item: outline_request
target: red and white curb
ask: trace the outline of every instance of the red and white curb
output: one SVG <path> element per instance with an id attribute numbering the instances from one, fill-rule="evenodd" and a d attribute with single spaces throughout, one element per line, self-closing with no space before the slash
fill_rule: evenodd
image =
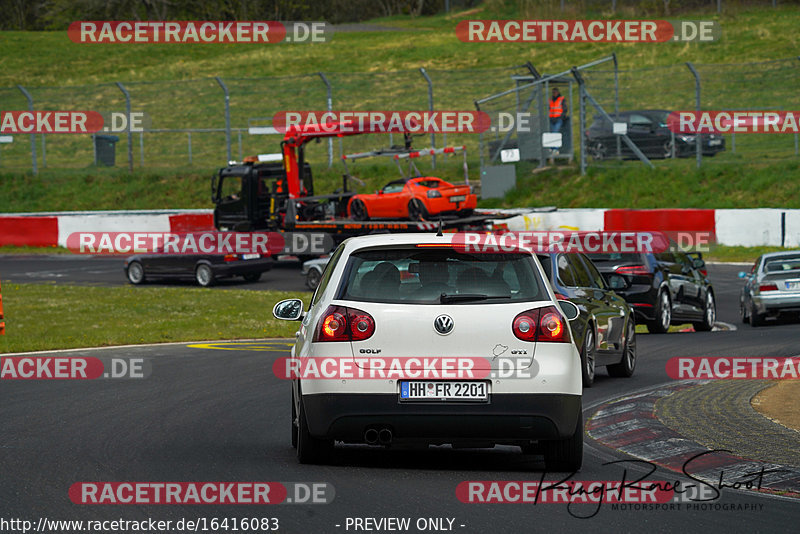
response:
<path id="1" fill-rule="evenodd" d="M 734 481 L 753 479 L 752 473 L 777 469 L 781 472 L 764 474 L 761 489 L 771 493 L 788 492 L 800 494 L 800 468 L 747 459 L 725 452 L 716 452 L 693 458 L 711 449 L 684 437 L 662 423 L 654 413 L 656 402 L 679 391 L 709 382 L 693 380 L 659 385 L 632 395 L 605 402 L 599 406 L 591 416 L 586 426 L 588 435 L 601 444 L 634 457 L 678 473 L 684 473 L 684 468 L 689 461 L 687 470 L 691 476 L 713 485 L 719 484 L 722 472 L 728 485 Z"/>

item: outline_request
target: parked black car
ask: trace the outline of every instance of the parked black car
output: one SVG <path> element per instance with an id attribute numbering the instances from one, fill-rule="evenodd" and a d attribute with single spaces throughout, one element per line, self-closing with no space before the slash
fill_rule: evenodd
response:
<path id="1" fill-rule="evenodd" d="M 708 331 L 713 328 L 716 317 L 715 291 L 705 275 L 705 264 L 701 256 L 693 257 L 673 247 L 668 251 L 661 253 L 601 253 L 588 255 L 600 271 L 605 274 L 616 273 L 628 278 L 629 286 L 616 290 L 633 308 L 639 321 L 646 323 L 650 332 L 665 333 L 671 324 L 692 323 L 696 331 Z"/>
<path id="2" fill-rule="evenodd" d="M 627 124 L 627 135 L 640 150 L 649 158 L 693 157 L 696 152 L 695 144 L 697 135 L 674 134 L 667 128 L 667 117 L 671 112 L 667 110 L 634 110 L 609 115 L 614 121 Z M 585 133 L 588 153 L 596 160 L 600 160 L 617 157 L 617 140 L 619 136 L 614 134 L 612 123 L 600 115 L 596 115 L 592 124 Z M 701 134 L 701 151 L 704 156 L 713 156 L 725 149 L 725 141 L 723 136 L 718 134 Z M 620 139 L 621 157 L 626 159 L 635 158 L 635 154 L 625 142 Z"/>
<path id="3" fill-rule="evenodd" d="M 626 278 L 613 272 L 603 276 L 585 255 L 577 253 L 551 253 L 537 255 L 558 297 L 563 297 L 574 303 L 580 310 L 580 316 L 570 323 L 576 344 L 580 352 L 583 383 L 584 387 L 590 387 L 594 381 L 596 367 L 605 366 L 609 375 L 613 377 L 631 377 L 634 371 L 636 362 L 636 345 L 634 312 L 624 299 L 614 292 L 627 286 Z"/>
<path id="4" fill-rule="evenodd" d="M 242 276 L 245 281 L 252 282 L 258 281 L 263 273 L 271 269 L 274 260 L 269 256 L 256 254 L 198 255 L 166 254 L 147 254 L 128 257 L 125 261 L 124 268 L 126 276 L 131 283 L 137 285 L 151 279 L 195 279 L 199 285 L 206 287 L 213 285 L 217 279 L 236 276 Z"/>

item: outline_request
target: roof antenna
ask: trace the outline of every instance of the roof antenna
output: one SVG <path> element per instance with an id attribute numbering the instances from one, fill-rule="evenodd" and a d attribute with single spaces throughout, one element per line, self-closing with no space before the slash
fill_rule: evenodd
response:
<path id="1" fill-rule="evenodd" d="M 438 224 L 438 228 L 436 236 L 439 237 L 443 236 L 443 225 L 441 215 L 439 217 Z"/>

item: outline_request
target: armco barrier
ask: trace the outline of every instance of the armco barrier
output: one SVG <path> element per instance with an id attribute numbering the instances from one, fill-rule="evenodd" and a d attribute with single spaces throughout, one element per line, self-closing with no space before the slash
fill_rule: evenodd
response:
<path id="1" fill-rule="evenodd" d="M 695 232 L 708 232 L 716 236 L 716 241 L 722 245 L 800 247 L 800 210 L 762 209 L 663 209 L 643 210 L 621 209 L 566 209 L 547 211 L 533 209 L 526 213 L 519 209 L 506 210 L 516 216 L 504 220 L 510 230 L 541 230 L 624 231 L 657 230 Z M 213 229 L 213 210 L 147 210 L 142 211 L 74 212 L 31 214 L 0 214 L 0 245 L 33 246 L 64 246 L 68 235 L 75 232 L 112 232 L 116 231 L 171 232 L 186 232 Z"/>

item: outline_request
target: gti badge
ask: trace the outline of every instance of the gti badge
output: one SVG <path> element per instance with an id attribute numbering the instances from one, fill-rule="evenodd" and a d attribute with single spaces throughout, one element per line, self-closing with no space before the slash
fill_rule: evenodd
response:
<path id="1" fill-rule="evenodd" d="M 447 335 L 452 331 L 454 326 L 454 322 L 452 318 L 448 315 L 443 314 L 436 317 L 434 321 L 434 325 L 435 329 L 439 334 L 443 335 Z"/>

